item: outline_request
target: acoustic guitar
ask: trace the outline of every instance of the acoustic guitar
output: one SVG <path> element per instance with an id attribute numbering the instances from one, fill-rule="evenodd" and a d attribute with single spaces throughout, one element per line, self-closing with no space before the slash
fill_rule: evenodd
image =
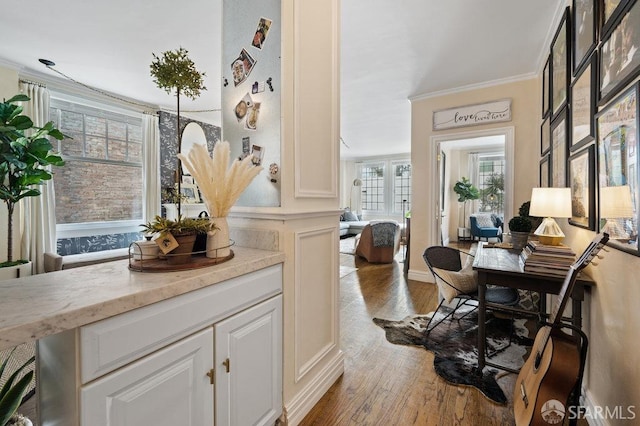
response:
<path id="1" fill-rule="evenodd" d="M 609 240 L 609 235 L 604 233 L 593 240 L 578 259 L 572 264 L 565 278 L 550 317 L 549 325 L 541 328 L 537 334 L 529 357 L 519 372 L 514 391 L 514 411 L 517 426 L 530 425 L 547 426 L 558 422 L 558 409 L 563 407 L 553 406 L 562 404 L 566 406 L 570 396 L 578 381 L 583 367 L 579 343 L 576 339 L 561 331 L 559 325 L 579 272 L 585 268 Z"/>

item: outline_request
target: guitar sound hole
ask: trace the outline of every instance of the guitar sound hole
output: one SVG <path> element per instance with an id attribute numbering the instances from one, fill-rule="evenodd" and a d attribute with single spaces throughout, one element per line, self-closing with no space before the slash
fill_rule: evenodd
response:
<path id="1" fill-rule="evenodd" d="M 537 352 L 535 357 L 534 366 L 534 371 L 537 371 L 541 363 L 542 358 L 542 354 L 539 352 Z"/>

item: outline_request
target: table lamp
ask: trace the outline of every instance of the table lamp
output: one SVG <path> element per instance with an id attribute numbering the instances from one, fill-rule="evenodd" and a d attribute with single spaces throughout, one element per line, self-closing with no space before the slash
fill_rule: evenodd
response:
<path id="1" fill-rule="evenodd" d="M 538 236 L 540 243 L 550 245 L 559 245 L 565 235 L 553 218 L 569 218 L 572 216 L 571 199 L 571 192 L 570 188 L 533 188 L 530 205 L 529 215 L 535 217 L 543 217 L 544 219 L 538 228 L 534 231 L 534 235 Z"/>
<path id="2" fill-rule="evenodd" d="M 608 233 L 611 239 L 618 239 L 622 240 L 629 239 L 629 234 L 620 223 L 620 219 L 629 218 L 633 217 L 634 211 L 631 196 L 631 190 L 628 185 L 616 186 L 602 187 L 600 190 L 600 216 L 607 221 L 601 231 Z"/>

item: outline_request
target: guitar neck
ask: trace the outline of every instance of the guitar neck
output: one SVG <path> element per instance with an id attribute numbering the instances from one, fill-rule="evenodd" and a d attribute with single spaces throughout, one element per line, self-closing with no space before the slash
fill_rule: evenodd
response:
<path id="1" fill-rule="evenodd" d="M 570 296 L 572 294 L 578 275 L 592 260 L 605 245 L 609 238 L 609 234 L 605 233 L 601 236 L 596 236 L 581 255 L 570 267 L 566 275 L 555 303 L 551 312 L 549 321 L 554 327 L 560 323 Z M 552 327 L 548 327 L 545 331 L 545 345 L 549 338 Z"/>

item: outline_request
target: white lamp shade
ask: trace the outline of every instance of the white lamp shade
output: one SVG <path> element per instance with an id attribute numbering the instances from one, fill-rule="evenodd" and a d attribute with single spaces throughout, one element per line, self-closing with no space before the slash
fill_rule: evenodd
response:
<path id="1" fill-rule="evenodd" d="M 535 217 L 569 218 L 572 216 L 571 201 L 571 192 L 570 188 L 533 188 L 531 198 L 529 215 Z"/>
<path id="2" fill-rule="evenodd" d="M 607 219 L 616 218 L 628 218 L 633 217 L 634 213 L 631 196 L 631 191 L 629 185 L 624 185 L 622 186 L 618 186 L 602 187 L 600 190 L 600 216 Z"/>

